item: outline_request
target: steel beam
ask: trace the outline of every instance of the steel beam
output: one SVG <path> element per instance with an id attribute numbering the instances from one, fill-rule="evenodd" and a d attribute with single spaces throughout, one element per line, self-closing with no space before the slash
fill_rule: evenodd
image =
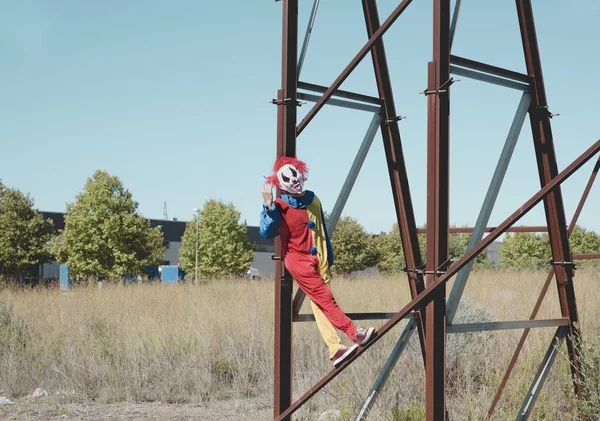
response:
<path id="1" fill-rule="evenodd" d="M 341 191 L 337 199 L 327 224 L 327 230 L 330 238 L 332 236 L 338 221 L 341 215 L 351 191 L 370 148 L 375 137 L 382 118 L 381 114 L 375 114 L 370 124 L 344 183 Z M 298 289 L 293 300 L 293 314 L 295 320 L 299 313 L 306 295 L 301 289 Z"/>
<path id="2" fill-rule="evenodd" d="M 428 64 L 427 108 L 428 112 L 427 187 L 427 236 L 426 285 L 433 285 L 446 270 L 449 264 L 448 247 L 449 225 L 449 124 L 450 102 L 450 43 L 449 39 L 450 23 L 450 0 L 433 0 L 433 61 Z M 446 295 L 445 283 L 435 291 L 433 300 L 427 305 L 425 326 L 426 348 L 426 421 L 442 421 L 446 419 L 445 382 L 446 366 Z"/>
<path id="3" fill-rule="evenodd" d="M 480 62 L 454 55 L 451 55 L 450 59 L 450 63 L 454 65 L 500 77 L 520 82 L 529 85 L 532 81 L 532 77 L 528 75 L 516 72 Z"/>
<path id="4" fill-rule="evenodd" d="M 345 313 L 349 318 L 353 320 L 388 320 L 394 317 L 397 314 L 394 312 L 366 312 L 362 313 Z M 294 322 L 306 322 L 315 321 L 315 318 L 313 314 L 299 314 L 294 318 Z M 415 318 L 416 316 L 415 314 L 411 314 L 406 317 Z"/>
<path id="5" fill-rule="evenodd" d="M 490 419 L 500 398 L 523 347 L 529 333 L 529 329 L 525 329 L 521 337 L 505 373 L 501 382 L 497 390 L 491 405 L 486 420 Z M 600 168 L 600 158 L 598 158 L 589 179 L 583 192 L 568 229 L 569 236 L 571 235 L 577 223 L 579 217 L 587 199 Z M 554 276 L 554 267 L 552 267 L 549 272 L 529 319 L 534 321 L 545 297 L 551 281 Z M 573 255 L 575 261 L 577 255 Z"/>
<path id="6" fill-rule="evenodd" d="M 416 224 L 399 128 L 396 109 L 383 39 L 379 39 L 373 45 L 371 54 L 379 98 L 383 101 L 384 119 L 381 125 L 381 129 L 390 182 L 402 247 L 407 269 L 409 287 L 413 298 L 425 288 L 422 274 L 416 273 L 416 268 L 421 267 L 423 263 L 416 228 Z M 376 0 L 362 0 L 362 4 L 367 34 L 371 38 L 381 30 Z M 417 327 L 423 356 L 425 360 L 425 349 L 424 328 L 425 318 L 424 309 L 420 309 Z"/>
<path id="7" fill-rule="evenodd" d="M 524 421 L 528 419 L 539 394 L 548 375 L 558 353 L 558 350 L 569 330 L 568 327 L 559 327 L 554 336 L 551 344 L 545 355 L 543 360 L 537 372 L 533 382 L 527 394 L 522 406 L 515 419 L 517 421 Z"/>
<path id="8" fill-rule="evenodd" d="M 517 10 L 526 65 L 528 75 L 533 78 L 533 99 L 529 112 L 540 181 L 540 185 L 544 186 L 554 178 L 558 171 L 548 108 L 532 8 L 530 0 L 516 0 Z M 568 317 L 571 323 L 567 340 L 567 346 L 571 363 L 571 369 L 575 393 L 579 398 L 583 398 L 583 392 L 581 384 L 581 374 L 579 370 L 579 356 L 578 345 L 579 339 L 577 306 L 573 284 L 573 267 L 569 265 L 557 265 L 555 271 L 561 312 L 563 317 Z M 557 188 L 544 199 L 544 205 L 552 254 L 553 262 L 571 262 L 571 256 L 561 189 Z"/>
<path id="9" fill-rule="evenodd" d="M 321 0 L 314 0 L 314 1 L 310 16 L 307 26 L 303 43 L 298 61 L 297 70 L 297 75 L 299 79 L 304 62 L 313 28 L 318 8 L 319 2 Z"/>
<path id="10" fill-rule="evenodd" d="M 383 35 L 413 0 L 403 0 L 390 15 L 377 31 L 369 39 L 366 43 L 323 95 L 320 101 L 316 103 L 299 124 L 297 130 L 297 136 L 301 133 L 315 116 L 318 111 L 323 107 L 326 102 L 341 85 L 358 65 L 362 59 L 366 56 L 373 46 Z"/>
<path id="11" fill-rule="evenodd" d="M 463 68 L 457 66 L 451 65 L 450 68 L 450 72 L 453 74 L 462 76 L 496 85 L 518 90 L 526 92 L 530 91 L 530 86 L 526 84 L 502 78 L 484 73 L 479 72 Z"/>
<path id="12" fill-rule="evenodd" d="M 558 319 L 536 320 L 508 321 L 493 322 L 471 323 L 449 325 L 447 328 L 447 333 L 459 333 L 476 332 L 502 330 L 525 329 L 550 327 L 563 326 L 568 326 L 569 320 L 565 318 Z"/>
<path id="13" fill-rule="evenodd" d="M 352 100 L 374 105 L 382 105 L 383 101 L 379 98 L 374 97 L 343 90 L 338 89 L 331 95 L 339 97 Z M 298 84 L 298 88 L 318 93 L 323 93 L 327 92 L 327 87 L 320 85 L 299 81 Z"/>
<path id="14" fill-rule="evenodd" d="M 454 10 L 452 16 L 452 20 L 450 28 L 450 49 L 451 51 L 452 47 L 456 30 L 459 13 L 462 1 L 463 0 L 456 0 Z"/>
<path id="15" fill-rule="evenodd" d="M 482 251 L 487 247 L 501 235 L 511 226 L 517 222 L 527 213 L 547 196 L 557 188 L 576 171 L 584 165 L 595 155 L 600 151 L 600 140 L 598 140 L 548 183 L 545 185 L 526 202 L 507 218 L 490 233 L 477 244 L 472 250 L 467 252 L 444 273 L 439 279 L 446 280 L 453 276 L 465 266 Z"/>
<path id="16" fill-rule="evenodd" d="M 336 368 L 332 370 L 300 397 L 287 409 L 280 415 L 273 421 L 281 421 L 297 410 L 309 399 L 338 375 L 354 361 L 375 344 L 398 323 L 405 318 L 415 309 L 427 304 L 432 301 L 437 290 L 452 277 L 480 252 L 504 233 L 506 229 L 513 225 L 541 201 L 548 194 L 567 179 L 576 171 L 600 151 L 600 139 L 581 155 L 514 212 L 506 219 L 491 233 L 483 239 L 479 243 L 473 250 L 467 253 L 453 265 L 447 271 L 431 284 L 427 285 L 425 290 L 421 292 L 381 327 L 373 338 L 364 347 L 359 347 L 356 353 Z"/>
<path id="17" fill-rule="evenodd" d="M 380 98 L 384 101 L 384 107 L 387 124 L 382 124 L 382 132 L 397 219 L 406 266 L 411 294 L 413 298 L 424 289 L 423 276 L 415 270 L 423 265 L 416 229 L 416 225 L 409 188 L 407 173 L 403 155 L 397 117 L 383 40 L 379 40 L 374 46 L 371 52 L 374 70 Z M 378 392 L 384 385 L 390 373 L 404 349 L 416 326 L 418 333 L 424 363 L 426 358 L 425 346 L 425 313 L 423 307 L 418 312 L 416 320 L 408 323 L 366 398 L 356 420 L 363 418 L 375 401 Z M 367 32 L 370 38 L 380 27 L 377 6 L 375 0 L 362 0 Z"/>
<path id="18" fill-rule="evenodd" d="M 585 260 L 600 259 L 600 253 L 583 253 L 581 254 L 573 254 L 572 256 L 573 260 Z"/>
<path id="19" fill-rule="evenodd" d="M 382 120 L 382 114 L 375 114 L 372 119 L 348 174 L 329 217 L 328 224 L 328 234 L 331 237 L 344 208 L 364 162 L 376 135 Z"/>
<path id="20" fill-rule="evenodd" d="M 354 421 L 362 421 L 367 415 L 377 395 L 386 382 L 389 375 L 395 366 L 399 358 L 408 345 L 408 341 L 414 332 L 418 322 L 414 319 L 411 319 L 408 323 L 403 331 L 392 352 L 369 392 L 368 395 Z"/>
<path id="21" fill-rule="evenodd" d="M 281 258 L 281 243 L 279 235 L 275 243 L 275 297 L 274 306 L 275 310 L 274 321 L 274 416 L 278 416 L 290 406 L 292 397 L 292 305 L 293 279 L 282 263 Z M 298 0 L 283 0 L 282 15 L 282 88 L 278 92 L 277 105 L 278 109 L 277 116 L 277 156 L 295 157 L 296 153 L 297 88 L 297 48 L 298 14 Z M 283 417 L 287 421 L 292 419 L 288 417 Z M 277 189 L 277 197 L 281 191 Z"/>
<path id="22" fill-rule="evenodd" d="M 347 101 L 331 98 L 327 101 L 327 105 L 330 105 L 345 108 L 375 113 L 379 113 L 382 111 L 381 107 L 364 104 L 356 102 Z M 305 93 L 298 92 L 298 99 L 313 102 L 318 102 L 321 97 L 316 95 Z"/>
<path id="23" fill-rule="evenodd" d="M 531 100 L 531 95 L 524 93 L 521 98 L 494 173 L 477 219 L 474 229 L 467 246 L 467 250 L 471 250 L 484 235 L 484 230 L 489 220 L 501 187 L 526 116 Z M 452 324 L 467 281 L 474 262 L 471 262 L 457 274 L 457 278 L 452 289 L 447 302 L 447 323 Z"/>
<path id="24" fill-rule="evenodd" d="M 506 230 L 506 232 L 537 232 L 535 233 L 543 232 L 547 232 L 547 226 L 518 226 L 516 227 L 512 227 Z M 471 233 L 474 231 L 474 227 L 449 227 L 449 233 Z M 493 231 L 497 227 L 487 227 L 483 230 L 488 233 Z M 417 231 L 419 234 L 428 232 L 426 228 L 418 228 Z"/>

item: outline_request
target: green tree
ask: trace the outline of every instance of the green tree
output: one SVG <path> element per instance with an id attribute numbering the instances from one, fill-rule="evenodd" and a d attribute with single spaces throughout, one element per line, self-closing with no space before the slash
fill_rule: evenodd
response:
<path id="1" fill-rule="evenodd" d="M 333 273 L 342 275 L 348 277 L 352 272 L 363 270 L 367 268 L 375 266 L 377 262 L 377 254 L 372 237 L 366 233 L 363 226 L 358 223 L 356 219 L 347 216 L 347 217 L 340 218 L 331 237 L 331 243 L 334 255 L 334 264 L 331 269 Z"/>
<path id="2" fill-rule="evenodd" d="M 600 236 L 593 231 L 589 231 L 582 227 L 576 225 L 574 229 L 569 238 L 569 242 L 572 253 L 600 253 Z"/>
<path id="3" fill-rule="evenodd" d="M 593 253 L 600 253 L 600 236 L 593 231 L 589 231 L 577 224 L 569 238 L 570 250 L 572 254 Z M 593 260 L 587 260 L 580 263 L 585 266 L 591 265 L 596 266 L 600 264 L 600 260 L 595 259 Z"/>
<path id="4" fill-rule="evenodd" d="M 394 224 L 391 232 L 387 233 L 382 232 L 380 235 L 374 238 L 374 244 L 377 254 L 377 260 L 376 269 L 381 274 L 395 274 L 401 272 L 404 266 L 404 256 L 399 231 L 398 224 Z"/>
<path id="5" fill-rule="evenodd" d="M 51 255 L 49 245 L 53 235 L 53 226 L 51 220 L 44 220 L 41 214 L 33 208 L 34 203 L 30 196 L 24 194 L 19 190 L 6 187 L 0 179 L 0 228 L 0 275 L 7 277 L 15 277 L 21 273 L 33 272 L 38 266 L 51 260 Z"/>
<path id="6" fill-rule="evenodd" d="M 520 232 L 512 234 L 508 233 L 499 248 L 500 263 L 504 268 L 515 269 L 539 269 L 548 268 L 548 263 L 551 258 L 550 248 L 547 235 L 539 235 L 534 233 Z"/>
<path id="7" fill-rule="evenodd" d="M 400 273 L 405 266 L 405 262 L 398 224 L 394 223 L 391 233 L 381 233 L 375 240 L 375 245 L 377 252 L 377 271 L 384 274 Z M 449 255 L 455 261 L 461 258 L 465 253 L 470 238 L 470 234 L 466 233 L 449 234 Z M 418 238 L 419 248 L 423 262 L 426 262 L 426 233 L 419 233 Z M 488 267 L 492 265 L 488 260 L 485 253 L 480 253 L 475 259 L 474 268 Z"/>
<path id="8" fill-rule="evenodd" d="M 254 257 L 252 244 L 248 240 L 246 223 L 240 223 L 240 212 L 236 210 L 233 204 L 226 204 L 220 201 L 210 200 L 204 203 L 198 222 L 198 271 L 199 277 L 231 276 L 237 276 L 247 272 Z M 193 221 L 188 222 L 182 241 L 182 246 L 179 253 L 180 265 L 191 277 L 195 277 L 196 245 L 196 217 Z"/>
<path id="9" fill-rule="evenodd" d="M 466 252 L 468 244 L 471 238 L 471 233 L 453 233 L 449 235 L 449 254 L 455 263 L 458 260 L 463 257 Z M 493 263 L 488 260 L 485 251 L 483 251 L 476 256 L 474 262 L 473 268 L 477 269 L 482 268 L 492 267 Z"/>
<path id="10" fill-rule="evenodd" d="M 404 253 L 398 224 L 394 222 L 392 229 L 389 233 L 382 233 L 374 239 L 374 243 L 377 253 L 377 263 L 376 267 L 379 273 L 384 274 L 394 274 L 401 273 L 406 265 L 404 257 Z M 417 238 L 423 263 L 425 261 L 426 245 L 426 234 L 420 233 Z"/>
<path id="11" fill-rule="evenodd" d="M 106 171 L 97 170 L 87 181 L 82 192 L 77 195 L 74 203 L 68 203 L 65 218 L 65 226 L 54 248 L 57 259 L 69 266 L 69 275 L 90 280 L 100 279 L 117 280 L 123 275 L 136 275 L 141 273 L 145 266 L 157 266 L 161 262 L 165 248 L 162 234 L 159 227 L 151 228 L 149 220 L 137 213 L 138 203 L 133 200 L 132 195 L 123 185 L 118 177 L 109 175 Z"/>

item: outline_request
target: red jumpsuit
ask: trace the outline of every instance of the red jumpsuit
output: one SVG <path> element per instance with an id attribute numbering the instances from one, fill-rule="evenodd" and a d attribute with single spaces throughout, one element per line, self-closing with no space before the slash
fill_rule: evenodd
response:
<path id="1" fill-rule="evenodd" d="M 330 267 L 333 263 L 333 253 L 327 232 L 321 204 L 317 196 L 311 191 L 306 190 L 301 196 L 293 196 L 283 193 L 268 210 L 264 204 L 261 216 L 260 234 L 265 238 L 273 238 L 280 234 L 282 247 L 282 257 L 285 265 L 299 286 L 319 309 L 333 326 L 346 334 L 351 341 L 355 342 L 355 334 L 357 329 L 350 318 L 343 312 L 336 302 L 328 285 L 331 277 L 330 272 Z M 318 312 L 315 311 L 315 317 L 325 341 L 329 347 L 332 354 L 342 346 L 339 339 L 334 340 L 318 320 Z"/>

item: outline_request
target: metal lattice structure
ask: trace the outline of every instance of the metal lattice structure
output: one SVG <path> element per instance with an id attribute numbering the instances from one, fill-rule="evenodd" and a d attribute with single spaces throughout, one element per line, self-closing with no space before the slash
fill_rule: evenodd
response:
<path id="1" fill-rule="evenodd" d="M 524 331 L 488 413 L 490 419 L 531 328 L 556 327 L 555 334 L 516 419 L 528 418 L 562 342 L 566 340 L 575 395 L 583 398 L 582 376 L 579 370 L 577 310 L 573 281 L 576 259 L 596 258 L 600 255 L 571 255 L 568 241 L 600 167 L 599 159 L 586 186 L 571 223 L 567 225 L 560 184 L 600 151 L 600 139 L 562 171 L 558 172 L 550 121 L 553 116 L 548 109 L 532 9 L 530 0 L 516 0 L 517 9 L 527 75 L 450 54 L 461 1 L 457 0 L 453 12 L 449 0 L 433 0 L 433 58 L 428 64 L 428 86 L 422 93 L 427 97 L 427 244 L 425 262 L 421 254 L 417 237 L 419 230 L 416 226 L 398 123 L 402 118 L 396 111 L 382 36 L 413 0 L 403 0 L 381 24 L 375 0 L 361 0 L 363 9 L 368 40 L 352 60 L 329 87 L 299 81 L 319 3 L 315 0 L 301 50 L 298 56 L 298 0 L 283 0 L 282 86 L 273 102 L 277 107 L 277 156 L 295 157 L 296 139 L 324 105 L 345 107 L 373 113 L 373 117 L 329 220 L 329 235 L 333 232 L 364 160 L 378 130 L 382 136 L 412 300 L 396 313 L 347 313 L 352 320 L 383 319 L 388 321 L 377 331 L 377 336 L 340 366 L 330 372 L 293 403 L 292 398 L 292 327 L 294 322 L 314 320 L 313 314 L 299 314 L 305 296 L 300 289 L 293 298 L 293 280 L 281 261 L 281 243 L 276 239 L 275 309 L 274 420 L 291 420 L 291 414 L 358 358 L 403 319 L 410 319 L 355 420 L 363 420 L 413 333 L 418 332 L 426 373 L 426 420 L 446 420 L 445 360 L 446 334 L 489 330 L 520 329 Z M 449 228 L 449 104 L 453 74 L 518 90 L 523 93 L 475 226 L 470 229 Z M 551 268 L 529 320 L 466 324 L 452 324 L 475 257 L 501 235 L 511 231 L 548 231 L 552 254 Z M 531 126 L 541 189 L 497 227 L 487 226 L 518 137 L 527 115 Z M 379 94 L 375 97 L 339 90 L 342 83 L 370 52 Z M 535 320 L 552 279 L 556 279 L 561 315 L 558 319 Z M 454 231 L 473 232 L 465 255 L 456 262 L 450 260 L 448 250 L 448 235 Z M 537 204 L 543 201 L 547 225 L 534 227 L 512 227 L 515 223 Z M 299 100 L 315 102 L 302 121 L 296 122 Z M 445 284 L 456 274 L 457 278 L 448 296 Z"/>

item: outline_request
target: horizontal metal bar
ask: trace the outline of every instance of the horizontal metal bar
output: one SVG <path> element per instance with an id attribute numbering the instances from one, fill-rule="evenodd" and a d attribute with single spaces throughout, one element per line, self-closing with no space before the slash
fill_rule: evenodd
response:
<path id="1" fill-rule="evenodd" d="M 402 0 L 402 2 L 392 11 L 388 17 L 375 33 L 373 34 L 351 61 L 324 93 L 322 98 L 310 109 L 303 119 L 298 125 L 296 131 L 298 137 L 306 127 L 324 105 L 325 103 L 342 84 L 363 59 L 371 50 L 374 44 L 378 42 L 381 38 L 407 7 L 411 4 L 412 0 Z"/>
<path id="2" fill-rule="evenodd" d="M 356 93 L 348 91 L 341 90 L 337 89 L 333 94 L 333 96 L 364 102 L 369 104 L 378 105 L 382 105 L 383 101 L 379 98 Z M 298 83 L 298 89 L 302 89 L 318 93 L 325 93 L 328 88 L 324 86 L 300 81 Z"/>
<path id="3" fill-rule="evenodd" d="M 383 112 L 382 107 L 378 107 L 370 105 L 363 104 L 355 102 L 347 101 L 331 98 L 325 104 L 330 105 L 346 108 L 377 113 Z M 321 97 L 316 95 L 299 92 L 297 94 L 298 99 L 302 99 L 308 101 L 314 102 L 318 102 Z"/>
<path id="4" fill-rule="evenodd" d="M 504 232 L 547 232 L 548 230 L 547 226 L 518 226 L 509 228 Z M 472 233 L 474 228 L 472 227 L 450 227 L 449 230 L 450 233 Z M 484 232 L 492 232 L 497 227 L 486 227 Z M 428 229 L 424 228 L 418 228 L 417 231 L 419 233 L 426 233 Z"/>
<path id="5" fill-rule="evenodd" d="M 531 91 L 530 85 L 515 81 L 498 77 L 493 75 L 475 71 L 464 68 L 451 65 L 450 68 L 450 72 L 453 74 L 458 75 L 485 82 L 497 85 L 522 91 L 527 92 Z"/>
<path id="6" fill-rule="evenodd" d="M 520 73 L 484 63 L 454 55 L 450 55 L 450 63 L 454 65 L 463 67 L 474 70 L 509 79 L 527 84 L 531 83 L 532 79 L 529 75 Z"/>
<path id="7" fill-rule="evenodd" d="M 490 322 L 478 323 L 472 323 L 448 325 L 447 328 L 447 333 L 460 333 L 486 331 L 535 328 L 563 326 L 568 326 L 570 321 L 566 318 L 561 318 L 557 319 L 533 320 L 511 321 Z"/>
<path id="8" fill-rule="evenodd" d="M 572 257 L 573 260 L 585 260 L 596 259 L 600 259 L 600 253 L 582 253 L 578 254 L 573 254 Z"/>
<path id="9" fill-rule="evenodd" d="M 385 312 L 366 312 L 364 313 L 345 313 L 349 318 L 353 320 L 388 320 L 395 316 L 396 312 L 387 313 Z M 313 314 L 299 314 L 294 318 L 294 322 L 308 322 L 315 321 L 315 318 Z M 405 318 L 415 318 L 415 314 L 413 313 Z"/>

